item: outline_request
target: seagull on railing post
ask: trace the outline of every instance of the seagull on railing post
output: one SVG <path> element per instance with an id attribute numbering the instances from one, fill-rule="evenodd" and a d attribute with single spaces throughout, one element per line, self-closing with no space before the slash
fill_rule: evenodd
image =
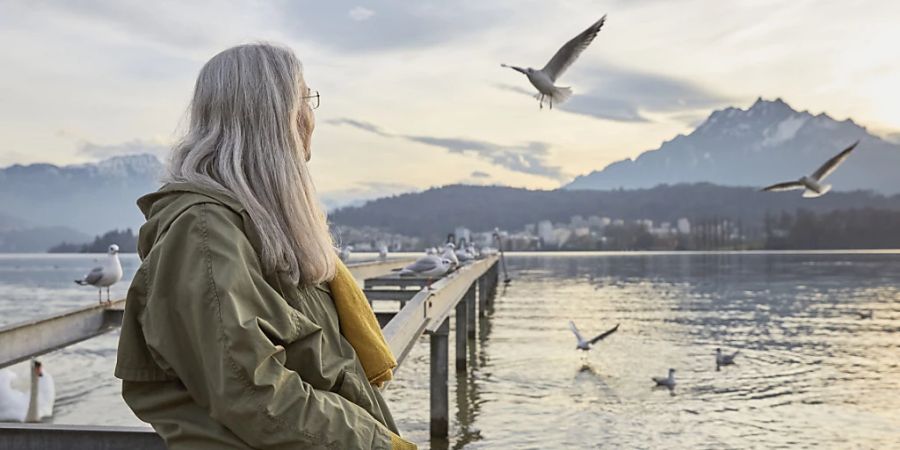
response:
<path id="1" fill-rule="evenodd" d="M 539 99 L 539 108 L 543 108 L 544 97 L 549 97 L 549 106 L 552 110 L 554 101 L 558 104 L 563 102 L 571 96 L 572 90 L 568 87 L 560 87 L 553 85 L 557 80 L 589 45 L 599 32 L 605 21 L 606 14 L 585 30 L 562 46 L 546 65 L 542 69 L 524 68 L 504 64 L 500 66 L 515 70 L 527 76 L 530 82 L 540 92 L 534 97 Z"/>
<path id="2" fill-rule="evenodd" d="M 102 304 L 102 288 L 105 287 L 107 292 L 107 304 L 111 303 L 109 287 L 122 279 L 123 275 L 123 270 L 118 257 L 119 248 L 116 244 L 112 244 L 109 248 L 106 260 L 100 265 L 95 267 L 81 279 L 75 280 L 75 283 L 83 286 L 88 285 L 94 286 L 98 288 L 98 299 L 100 304 Z"/>

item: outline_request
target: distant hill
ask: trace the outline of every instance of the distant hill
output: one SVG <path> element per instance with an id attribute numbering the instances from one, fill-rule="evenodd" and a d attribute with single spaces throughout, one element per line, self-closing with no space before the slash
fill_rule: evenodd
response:
<path id="1" fill-rule="evenodd" d="M 828 180 L 839 191 L 872 190 L 885 194 L 900 194 L 900 146 L 880 139 L 850 120 L 838 121 L 825 114 L 813 115 L 806 111 L 798 112 L 780 99 L 769 101 L 759 99 L 747 110 L 732 107 L 713 112 L 701 125 L 688 135 L 679 135 L 654 150 L 647 151 L 635 158 L 612 163 L 605 168 L 576 178 L 565 189 L 588 189 L 647 188 L 662 184 L 708 182 L 721 185 L 761 187 L 775 182 L 791 180 L 813 172 L 819 165 L 856 140 L 862 141 L 856 151 Z"/>
<path id="2" fill-rule="evenodd" d="M 65 226 L 37 226 L 25 220 L 0 212 L 0 253 L 21 253 L 44 252 L 54 243 L 62 241 L 81 242 L 89 239 L 89 235 Z"/>
<path id="3" fill-rule="evenodd" d="M 717 217 L 743 221 L 746 226 L 761 226 L 766 213 L 794 212 L 797 208 L 822 213 L 840 209 L 861 208 L 900 210 L 900 195 L 890 197 L 865 191 L 847 192 L 833 192 L 816 199 L 802 199 L 798 192 L 764 193 L 752 188 L 719 186 L 707 183 L 664 185 L 648 189 L 620 190 L 532 190 L 508 187 L 456 185 L 430 189 L 420 193 L 405 194 L 371 201 L 361 206 L 338 209 L 328 216 L 337 225 L 377 227 L 386 231 L 425 239 L 429 241 L 439 241 L 456 226 L 465 226 L 475 231 L 492 230 L 495 226 L 509 230 L 520 230 L 527 224 L 545 220 L 568 223 L 572 215 L 607 217 L 628 220 L 645 219 L 673 222 L 682 216 L 692 220 Z"/>
<path id="4" fill-rule="evenodd" d="M 159 185 L 158 180 L 163 168 L 161 162 L 152 154 L 113 157 L 95 164 L 60 166 L 48 164 L 15 165 L 0 169 L 0 214 L 35 227 L 65 227 L 82 233 L 79 237 L 47 236 L 47 248 L 62 241 L 79 242 L 90 240 L 90 236 L 117 228 L 128 228 L 137 229 L 143 222 L 143 217 L 135 205 L 136 198 L 144 194 L 156 190 Z"/>
<path id="5" fill-rule="evenodd" d="M 47 252 L 52 253 L 106 253 L 110 245 L 115 244 L 118 246 L 121 253 L 137 253 L 137 237 L 130 228 L 122 231 L 116 230 L 110 231 L 94 238 L 93 242 L 87 243 L 76 243 L 65 241 L 48 249 Z"/>

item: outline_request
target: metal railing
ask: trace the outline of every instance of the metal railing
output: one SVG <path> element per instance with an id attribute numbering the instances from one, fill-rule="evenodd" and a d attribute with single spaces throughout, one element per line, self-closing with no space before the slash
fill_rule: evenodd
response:
<path id="1" fill-rule="evenodd" d="M 466 367 L 467 344 L 475 337 L 475 315 L 484 316 L 498 281 L 498 260 L 495 256 L 473 262 L 434 282 L 429 288 L 421 289 L 424 281 L 391 275 L 391 271 L 409 263 L 411 259 L 391 258 L 385 260 L 362 262 L 348 265 L 357 281 L 365 281 L 369 301 L 399 301 L 399 311 L 376 311 L 386 339 L 401 366 L 422 334 L 430 334 L 430 400 L 431 436 L 447 437 L 449 420 L 448 376 L 449 370 L 449 317 L 456 312 L 456 369 L 464 371 Z M 109 305 L 94 305 L 40 319 L 0 328 L 0 368 L 97 336 L 121 326 L 124 300 L 118 300 Z M 39 424 L 0 424 L 0 448 L 20 449 L 163 449 L 162 440 L 149 428 Z M 368 287 L 400 286 L 404 289 L 388 290 Z"/>

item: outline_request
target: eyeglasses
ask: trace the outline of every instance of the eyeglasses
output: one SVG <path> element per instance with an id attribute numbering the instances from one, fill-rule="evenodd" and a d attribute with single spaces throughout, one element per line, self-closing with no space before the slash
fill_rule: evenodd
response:
<path id="1" fill-rule="evenodd" d="M 319 91 L 309 90 L 308 95 L 301 97 L 307 101 L 311 109 L 317 109 L 320 105 L 320 96 Z"/>

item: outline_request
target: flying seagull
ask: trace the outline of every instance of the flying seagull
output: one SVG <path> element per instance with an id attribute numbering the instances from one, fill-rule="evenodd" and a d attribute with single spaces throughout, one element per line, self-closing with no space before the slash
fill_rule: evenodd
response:
<path id="1" fill-rule="evenodd" d="M 675 387 L 676 383 L 674 375 L 676 369 L 670 368 L 668 372 L 668 377 L 652 377 L 652 379 L 656 384 L 656 386 L 663 386 L 667 387 L 671 389 Z"/>
<path id="2" fill-rule="evenodd" d="M 563 102 L 573 93 L 569 87 L 558 87 L 553 84 L 563 74 L 594 39 L 599 32 L 605 21 L 607 15 L 603 15 L 599 20 L 561 47 L 546 65 L 541 69 L 537 70 L 529 67 L 525 69 L 501 63 L 501 67 L 507 67 L 526 75 L 531 83 L 539 92 L 535 97 L 539 99 L 542 110 L 544 98 L 548 96 L 550 109 L 552 109 L 554 101 L 558 104 Z"/>
<path id="3" fill-rule="evenodd" d="M 830 159 L 810 176 L 804 176 L 796 181 L 780 183 L 763 188 L 762 191 L 773 192 L 786 191 L 800 189 L 806 189 L 802 196 L 805 198 L 814 198 L 823 195 L 829 191 L 832 186 L 822 183 L 826 177 L 833 173 L 840 164 L 844 162 L 860 141 L 857 141 L 835 156 Z"/>
<path id="4" fill-rule="evenodd" d="M 735 364 L 735 357 L 739 354 L 739 350 L 731 354 L 723 354 L 720 348 L 716 348 L 716 365 L 718 370 L 720 366 L 731 365 Z"/>
<path id="5" fill-rule="evenodd" d="M 578 341 L 577 344 L 576 349 L 584 351 L 589 351 L 594 344 L 617 331 L 619 324 L 607 331 L 589 340 L 584 339 L 578 330 L 573 321 L 569 321 L 569 326 Z"/>
<path id="6" fill-rule="evenodd" d="M 109 248 L 105 261 L 100 265 L 95 267 L 81 279 L 75 280 L 75 283 L 83 286 L 88 285 L 98 287 L 98 300 L 102 304 L 102 288 L 105 287 L 107 291 L 107 302 L 111 302 L 110 298 L 109 287 L 121 280 L 123 273 L 122 267 L 118 258 L 119 247 L 115 244 L 111 244 Z"/>

